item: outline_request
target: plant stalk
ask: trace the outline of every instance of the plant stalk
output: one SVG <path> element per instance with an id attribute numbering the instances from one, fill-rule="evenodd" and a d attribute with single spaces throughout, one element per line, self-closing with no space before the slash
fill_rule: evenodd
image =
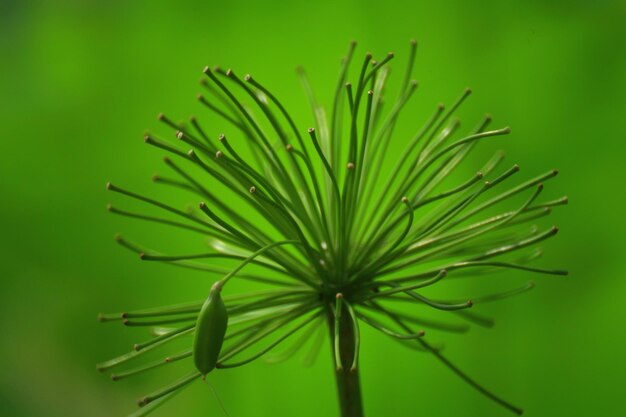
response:
<path id="1" fill-rule="evenodd" d="M 340 320 L 340 327 L 339 338 L 342 369 L 337 369 L 337 364 L 335 364 L 335 372 L 337 388 L 341 417 L 364 417 L 360 385 L 359 370 L 351 371 L 351 367 L 354 356 L 354 341 L 355 335 L 352 320 L 345 306 L 344 305 Z M 327 315 L 331 338 L 331 348 L 334 352 L 335 322 L 335 317 L 329 308 Z"/>

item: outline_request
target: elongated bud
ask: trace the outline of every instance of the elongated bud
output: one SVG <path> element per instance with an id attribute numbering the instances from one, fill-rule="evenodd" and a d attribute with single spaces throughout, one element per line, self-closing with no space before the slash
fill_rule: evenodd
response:
<path id="1" fill-rule="evenodd" d="M 214 284 L 207 299 L 201 309 L 197 319 L 193 345 L 193 355 L 194 363 L 199 372 L 204 376 L 213 370 L 216 366 L 225 336 L 228 322 L 228 316 L 226 307 L 221 296 L 221 286 L 219 282 Z"/>

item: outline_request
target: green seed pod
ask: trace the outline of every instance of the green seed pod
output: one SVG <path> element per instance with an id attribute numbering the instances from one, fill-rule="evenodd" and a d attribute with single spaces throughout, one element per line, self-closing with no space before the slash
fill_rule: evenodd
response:
<path id="1" fill-rule="evenodd" d="M 218 281 L 212 288 L 208 297 L 201 309 L 197 319 L 193 348 L 193 356 L 195 365 L 198 370 L 203 376 L 207 374 L 215 368 L 224 339 L 227 327 L 228 319 L 227 310 L 225 305 L 221 296 L 221 282 Z"/>

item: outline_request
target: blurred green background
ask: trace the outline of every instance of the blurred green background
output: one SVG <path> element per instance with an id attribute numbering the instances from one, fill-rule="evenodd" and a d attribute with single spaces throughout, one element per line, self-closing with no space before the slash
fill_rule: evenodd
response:
<path id="1" fill-rule="evenodd" d="M 182 371 L 168 368 L 150 376 L 113 383 L 93 369 L 95 363 L 124 352 L 142 336 L 137 330 L 97 324 L 96 314 L 204 298 L 210 279 L 195 272 L 142 262 L 113 243 L 114 232 L 121 231 L 150 244 L 151 227 L 107 214 L 104 207 L 110 201 L 122 202 L 103 188 L 107 180 L 156 194 L 149 175 L 162 169 L 161 153 L 142 144 L 143 130 L 157 127 L 156 115 L 162 110 L 178 119 L 207 113 L 195 100 L 202 66 L 218 64 L 253 74 L 293 108 L 302 127 L 313 124 L 293 68 L 298 64 L 306 66 L 321 101 L 330 101 L 339 61 L 351 39 L 359 40 L 358 57 L 370 49 L 377 57 L 393 49 L 403 69 L 410 37 L 420 41 L 416 74 L 420 84 L 413 110 L 420 122 L 439 100 L 450 104 L 468 84 L 476 91 L 461 114 L 469 127 L 485 112 L 493 113 L 496 127 L 511 125 L 514 133 L 502 144 L 510 162 L 519 162 L 526 178 L 557 166 L 562 174 L 548 184 L 552 197 L 566 192 L 572 204 L 557 210 L 551 220 L 562 229 L 559 237 L 547 243 L 545 265 L 569 268 L 569 278 L 535 277 L 538 287 L 526 295 L 480 310 L 497 318 L 497 326 L 490 330 L 476 328 L 461 336 L 431 333 L 446 344 L 446 353 L 464 369 L 533 416 L 615 416 L 623 413 L 626 366 L 626 282 L 624 201 L 626 117 L 626 2 L 594 1 L 372 2 L 228 2 L 24 1 L 0 1 L 0 162 L 2 283 L 0 293 L 0 414 L 4 416 L 117 416 L 134 410 L 134 400 Z M 507 416 L 507 412 L 479 395 L 431 357 L 411 351 L 367 330 L 362 345 L 362 370 L 365 405 L 368 416 Z M 259 363 L 210 376 L 232 416 L 333 416 L 337 409 L 330 353 L 325 349 L 314 367 L 304 369 L 297 359 L 278 365 Z M 222 414 L 205 385 L 196 384 L 154 415 L 206 416 Z M 409 124 L 397 131 L 399 138 L 414 131 Z"/>

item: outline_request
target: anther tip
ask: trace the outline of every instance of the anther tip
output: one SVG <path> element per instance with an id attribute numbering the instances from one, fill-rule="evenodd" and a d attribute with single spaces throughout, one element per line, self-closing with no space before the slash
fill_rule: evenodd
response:
<path id="1" fill-rule="evenodd" d="M 341 293 L 337 293 L 336 295 L 336 299 L 341 299 L 343 298 L 343 294 Z"/>
<path id="2" fill-rule="evenodd" d="M 412 46 L 416 46 L 417 44 L 417 43 L 416 39 L 412 39 L 411 38 L 410 43 Z"/>
<path id="3" fill-rule="evenodd" d="M 202 101 L 204 100 L 204 96 L 201 94 L 197 94 L 196 98 L 198 99 L 196 100 Z"/>
<path id="4" fill-rule="evenodd" d="M 160 180 L 160 176 L 157 174 L 153 174 L 151 178 L 152 181 L 155 182 L 159 181 Z"/>
<path id="5" fill-rule="evenodd" d="M 472 307 L 474 304 L 472 300 L 470 298 L 468 301 L 467 299 L 467 303 L 468 307 Z"/>
<path id="6" fill-rule="evenodd" d="M 307 131 L 309 133 L 313 133 L 315 132 L 315 128 L 311 127 L 312 128 L 308 128 Z"/>
<path id="7" fill-rule="evenodd" d="M 346 82 L 345 85 L 345 87 L 350 88 L 351 88 L 352 84 L 351 82 Z"/>
<path id="8" fill-rule="evenodd" d="M 538 189 L 541 190 L 544 188 L 544 184 L 543 183 L 539 183 L 537 186 Z"/>
<path id="9" fill-rule="evenodd" d="M 164 360 L 164 362 L 169 363 L 173 360 L 172 359 L 171 357 L 166 357 Z"/>
<path id="10" fill-rule="evenodd" d="M 164 112 L 163 114 L 162 112 L 158 114 L 157 119 L 161 121 L 165 119 L 165 117 Z"/>
<path id="11" fill-rule="evenodd" d="M 438 103 L 437 106 L 438 110 L 440 110 L 440 111 L 444 109 L 445 107 L 446 106 L 442 103 Z"/>
<path id="12" fill-rule="evenodd" d="M 225 139 L 225 135 L 223 133 L 219 135 L 218 139 L 219 141 L 223 141 Z"/>
<path id="13" fill-rule="evenodd" d="M 405 196 L 403 196 L 401 200 L 402 203 L 406 204 L 408 202 L 408 198 Z"/>
<path id="14" fill-rule="evenodd" d="M 365 55 L 366 59 L 368 59 L 368 60 L 372 58 L 372 54 L 371 52 L 367 52 Z"/>
<path id="15" fill-rule="evenodd" d="M 126 326 L 129 324 L 129 320 L 128 319 L 125 319 L 121 322 Z"/>
<path id="16" fill-rule="evenodd" d="M 507 126 L 508 127 L 503 128 L 502 131 L 503 133 L 508 134 L 511 132 L 511 128 Z"/>
<path id="17" fill-rule="evenodd" d="M 479 171 L 480 172 L 477 172 L 476 176 L 478 179 L 482 179 L 484 176 L 484 174 L 483 173 Z"/>
<path id="18" fill-rule="evenodd" d="M 418 331 L 419 336 L 422 337 L 424 336 L 426 332 L 424 332 L 426 331 L 422 329 Z"/>
<path id="19" fill-rule="evenodd" d="M 518 164 L 514 164 L 515 165 L 511 168 L 516 172 L 520 170 L 520 166 Z"/>
<path id="20" fill-rule="evenodd" d="M 100 313 L 99 313 L 97 317 L 98 321 L 100 322 L 104 322 L 105 320 L 104 314 Z"/>
<path id="21" fill-rule="evenodd" d="M 552 175 L 554 176 L 558 175 L 559 171 L 558 169 L 553 169 L 552 171 Z"/>
<path id="22" fill-rule="evenodd" d="M 199 208 L 202 209 L 204 209 L 206 207 L 206 203 L 204 202 L 200 202 L 199 204 Z"/>
<path id="23" fill-rule="evenodd" d="M 551 228 L 551 232 L 554 234 L 558 233 L 559 229 L 557 226 L 554 226 Z"/>
<path id="24" fill-rule="evenodd" d="M 231 70 L 230 68 L 226 70 L 225 74 L 230 77 L 234 75 L 234 71 L 233 73 L 232 68 Z"/>
<path id="25" fill-rule="evenodd" d="M 178 130 L 176 132 L 176 136 L 178 139 L 182 139 L 184 135 L 182 131 Z"/>
<path id="26" fill-rule="evenodd" d="M 148 135 L 144 135 L 143 139 L 146 143 L 150 141 L 150 136 Z"/>
<path id="27" fill-rule="evenodd" d="M 148 397 L 144 397 L 137 400 L 137 403 L 139 407 L 142 407 L 148 404 L 149 403 L 149 399 Z"/>
<path id="28" fill-rule="evenodd" d="M 368 96 L 373 96 L 374 93 L 373 90 L 368 90 L 367 92 Z"/>
<path id="29" fill-rule="evenodd" d="M 251 186 L 249 189 L 249 191 L 252 195 L 253 194 L 256 192 L 256 188 L 255 186 Z"/>
<path id="30" fill-rule="evenodd" d="M 113 186 L 111 183 L 112 182 L 107 182 L 105 187 L 106 187 L 107 190 L 111 190 Z"/>
<path id="31" fill-rule="evenodd" d="M 118 379 L 117 375 L 113 374 L 111 374 L 110 377 L 112 381 L 117 381 Z"/>
<path id="32" fill-rule="evenodd" d="M 140 255 L 138 255 L 141 260 L 144 260 L 146 256 L 146 254 L 142 252 L 140 253 L 138 254 Z"/>
<path id="33" fill-rule="evenodd" d="M 389 58 L 393 58 L 394 56 L 394 52 L 388 52 L 387 57 Z"/>
<path id="34" fill-rule="evenodd" d="M 107 211 L 111 212 L 113 210 L 113 206 L 111 204 L 107 204 L 106 207 Z"/>
<path id="35" fill-rule="evenodd" d="M 164 155 L 163 160 L 166 163 L 170 163 L 171 161 L 171 159 L 169 157 L 165 156 Z"/>
<path id="36" fill-rule="evenodd" d="M 252 76 L 250 74 L 247 74 L 244 76 L 244 80 L 248 82 L 252 80 Z"/>
<path id="37" fill-rule="evenodd" d="M 187 151 L 187 155 L 191 157 L 194 157 L 195 155 L 195 151 L 193 149 L 189 149 L 191 150 Z"/>
<path id="38" fill-rule="evenodd" d="M 121 234 L 117 233 L 114 235 L 114 239 L 119 242 L 120 240 L 121 242 L 122 238 Z"/>
<path id="39" fill-rule="evenodd" d="M 349 162 L 347 165 L 347 169 L 349 170 L 353 170 L 355 166 L 353 162 Z"/>
<path id="40" fill-rule="evenodd" d="M 488 113 L 487 112 L 484 116 L 485 121 L 491 121 L 492 119 L 492 115 Z"/>
<path id="41" fill-rule="evenodd" d="M 215 157 L 219 159 L 220 158 L 223 156 L 223 152 L 219 150 L 217 151 L 216 152 Z"/>
<path id="42" fill-rule="evenodd" d="M 287 152 L 289 152 L 293 151 L 293 146 L 291 144 L 287 144 L 286 147 Z"/>
<path id="43" fill-rule="evenodd" d="M 472 93 L 472 89 L 470 87 L 466 87 L 464 91 L 464 94 L 468 95 Z"/>
<path id="44" fill-rule="evenodd" d="M 209 66 L 208 65 L 203 68 L 203 73 L 208 74 L 211 70 Z"/>

